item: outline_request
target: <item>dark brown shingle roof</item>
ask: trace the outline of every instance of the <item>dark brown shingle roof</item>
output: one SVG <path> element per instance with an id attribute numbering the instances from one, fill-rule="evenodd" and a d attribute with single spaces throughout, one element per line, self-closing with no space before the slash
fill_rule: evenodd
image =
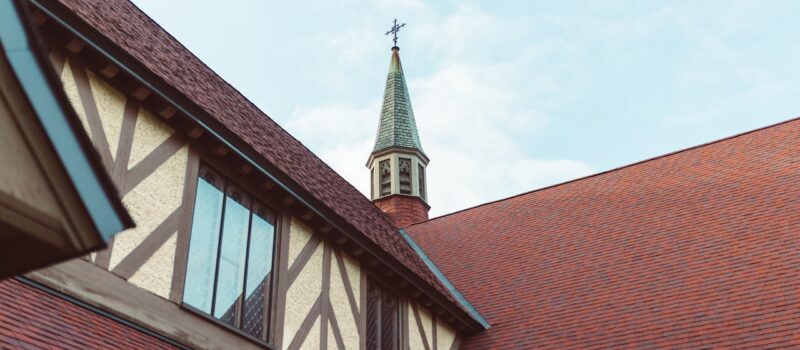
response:
<path id="1" fill-rule="evenodd" d="M 398 233 L 392 222 L 364 196 L 326 164 L 202 62 L 144 13 L 128 0 L 90 0 L 80 1 L 58 0 L 64 7 L 120 48 L 165 82 L 192 101 L 205 112 L 255 150 L 262 157 L 288 176 L 299 186 L 318 200 L 384 251 L 426 282 L 455 305 L 460 306 L 440 283 Z"/>
<path id="2" fill-rule="evenodd" d="M 780 124 L 548 188 L 538 190 L 427 221 L 405 228 L 451 281 L 492 324 L 492 328 L 465 341 L 462 349 L 592 349 L 597 348 L 690 349 L 800 348 L 800 210 L 800 118 Z"/>

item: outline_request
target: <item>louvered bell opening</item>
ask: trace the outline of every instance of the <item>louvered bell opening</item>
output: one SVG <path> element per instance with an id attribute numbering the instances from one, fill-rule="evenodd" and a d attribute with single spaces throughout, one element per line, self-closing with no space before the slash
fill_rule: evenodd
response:
<path id="1" fill-rule="evenodd" d="M 389 195 L 391 192 L 391 166 L 389 160 L 382 160 L 379 164 L 380 182 L 380 195 L 383 196 Z"/>
<path id="2" fill-rule="evenodd" d="M 411 159 L 403 158 L 399 158 L 399 192 L 402 194 L 412 194 L 411 183 L 412 185 L 411 176 Z"/>

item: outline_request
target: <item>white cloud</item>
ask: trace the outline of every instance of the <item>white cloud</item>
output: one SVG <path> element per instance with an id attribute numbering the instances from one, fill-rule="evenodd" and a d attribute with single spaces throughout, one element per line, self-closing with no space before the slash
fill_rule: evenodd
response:
<path id="1" fill-rule="evenodd" d="M 562 159 L 538 159 L 523 148 L 522 142 L 544 124 L 547 118 L 530 105 L 520 84 L 514 77 L 515 67 L 503 64 L 487 66 L 453 63 L 425 77 L 409 82 L 412 99 L 424 149 L 432 161 L 428 169 L 429 196 L 433 215 L 439 215 L 592 173 L 591 166 L 579 161 Z M 345 106 L 336 104 L 296 110 L 286 128 L 302 140 L 310 140 L 309 147 L 338 172 L 366 195 L 369 191 L 369 176 L 364 164 L 373 144 L 379 112 L 379 101 L 374 101 L 362 107 Z"/>

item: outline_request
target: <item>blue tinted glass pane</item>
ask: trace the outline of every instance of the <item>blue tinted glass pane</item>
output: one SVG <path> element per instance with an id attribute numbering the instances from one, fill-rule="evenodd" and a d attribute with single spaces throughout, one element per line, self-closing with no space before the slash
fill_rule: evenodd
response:
<path id="1" fill-rule="evenodd" d="M 231 197 L 226 196 L 223 230 L 220 252 L 217 292 L 213 316 L 233 326 L 236 316 L 236 303 L 242 294 L 244 277 L 244 265 L 249 219 L 249 209 Z"/>
<path id="2" fill-rule="evenodd" d="M 205 312 L 210 313 L 212 300 L 214 277 L 216 265 L 222 206 L 223 193 L 213 185 L 201 177 L 198 182 L 188 257 L 183 298 L 184 303 Z"/>
<path id="3" fill-rule="evenodd" d="M 266 311 L 266 297 L 269 291 L 270 280 L 267 275 L 271 272 L 274 237 L 274 226 L 263 218 L 255 213 L 252 217 L 250 244 L 248 258 L 248 264 L 244 310 L 241 328 L 247 333 L 256 337 L 262 337 L 264 326 L 264 315 Z"/>

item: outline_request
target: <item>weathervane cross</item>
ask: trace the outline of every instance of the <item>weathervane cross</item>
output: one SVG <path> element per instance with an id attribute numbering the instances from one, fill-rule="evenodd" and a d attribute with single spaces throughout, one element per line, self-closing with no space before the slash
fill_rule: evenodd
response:
<path id="1" fill-rule="evenodd" d="M 396 17 L 393 22 L 394 23 L 391 29 L 384 34 L 386 35 L 393 34 L 393 39 L 395 48 L 397 45 L 397 33 L 399 32 L 400 28 L 404 27 L 407 23 L 403 23 L 400 25 L 396 24 L 398 23 Z"/>

